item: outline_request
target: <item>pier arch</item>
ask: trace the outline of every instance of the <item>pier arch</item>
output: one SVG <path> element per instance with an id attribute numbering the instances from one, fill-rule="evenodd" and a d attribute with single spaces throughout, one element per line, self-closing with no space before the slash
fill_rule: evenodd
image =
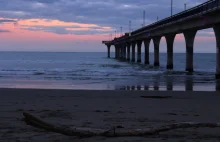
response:
<path id="1" fill-rule="evenodd" d="M 213 53 L 216 53 L 212 51 L 214 51 L 216 50 L 216 39 L 213 28 L 207 28 L 209 29 L 199 30 L 197 33 L 194 42 L 194 53 L 211 53 L 210 50 Z M 216 56 L 202 56 L 202 54 L 194 54 L 194 70 L 197 71 L 199 70 L 197 69 L 202 69 L 202 71 L 206 71 L 205 72 L 209 70 L 210 71 L 212 70 L 212 72 L 214 71 L 215 73 L 216 60 Z M 207 64 L 211 65 L 212 63 L 212 69 L 211 69 L 204 65 L 208 65 Z M 201 60 L 203 61 L 201 64 Z M 200 58 L 203 57 L 205 58 Z"/>
<path id="2" fill-rule="evenodd" d="M 174 68 L 183 71 L 185 70 L 185 67 L 186 61 L 181 59 L 186 59 L 186 48 L 185 39 L 183 33 L 180 34 L 176 34 L 174 41 L 173 49 L 174 57 L 173 55 L 173 60 Z M 180 61 L 182 62 L 179 62 Z"/>

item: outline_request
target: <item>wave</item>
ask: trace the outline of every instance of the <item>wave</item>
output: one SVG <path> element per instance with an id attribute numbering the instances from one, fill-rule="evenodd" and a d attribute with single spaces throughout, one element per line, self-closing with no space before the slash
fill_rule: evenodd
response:
<path id="1" fill-rule="evenodd" d="M 99 66 L 101 67 L 105 67 L 103 68 L 107 67 L 114 68 L 118 68 L 122 67 L 122 65 L 110 64 L 103 64 Z"/>
<path id="2" fill-rule="evenodd" d="M 33 75 L 44 75 L 46 73 L 40 72 L 37 72 L 33 73 Z"/>
<path id="3" fill-rule="evenodd" d="M 185 71 L 166 71 L 162 74 L 167 75 L 195 75 L 200 76 L 209 75 L 207 76 L 211 75 L 214 75 L 216 73 L 212 72 L 199 71 L 191 72 L 192 73 Z"/>

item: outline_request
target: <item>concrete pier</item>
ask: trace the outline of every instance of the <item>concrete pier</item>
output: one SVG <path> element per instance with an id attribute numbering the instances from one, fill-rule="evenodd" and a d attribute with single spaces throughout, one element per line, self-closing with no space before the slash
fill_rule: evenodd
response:
<path id="1" fill-rule="evenodd" d="M 216 24 L 218 25 L 215 25 L 213 29 L 214 29 L 215 34 L 216 38 L 216 79 L 220 79 L 220 24 Z"/>
<path id="2" fill-rule="evenodd" d="M 146 39 L 144 40 L 145 50 L 145 64 L 148 65 L 150 64 L 149 57 L 149 48 L 151 39 Z"/>
<path id="3" fill-rule="evenodd" d="M 185 11 L 175 14 L 170 17 L 148 25 L 134 31 L 125 34 L 119 37 L 114 38 L 113 40 L 107 41 L 102 41 L 103 44 L 107 45 L 120 45 L 119 50 L 119 57 L 122 57 L 123 60 L 130 60 L 130 48 L 128 47 L 124 50 L 123 44 L 130 43 L 130 47 L 132 44 L 132 55 L 131 59 L 133 63 L 137 60 L 138 63 L 141 63 L 141 45 L 143 41 L 145 45 L 145 60 L 144 62 L 147 66 L 149 63 L 149 49 L 150 39 L 152 39 L 154 44 L 154 66 L 160 66 L 159 55 L 159 48 L 161 37 L 165 36 L 167 44 L 167 69 L 174 69 L 173 60 L 173 50 L 175 35 L 183 33 L 185 38 L 186 46 L 186 65 L 185 70 L 189 72 L 189 74 L 194 71 L 193 62 L 193 51 L 194 42 L 197 31 L 209 28 L 213 28 L 215 33 L 216 39 L 216 79 L 220 79 L 220 0 L 210 0 L 203 3 Z M 135 47 L 137 43 L 137 58 L 135 58 L 136 54 Z M 110 57 L 110 49 L 108 49 L 108 57 Z"/>
<path id="4" fill-rule="evenodd" d="M 127 61 L 130 61 L 130 43 L 127 43 Z"/>
<path id="5" fill-rule="evenodd" d="M 159 48 L 161 37 L 162 36 L 157 36 L 159 37 L 155 37 L 153 38 L 154 46 L 154 66 L 157 66 L 155 67 L 160 66 L 159 57 Z"/>
<path id="6" fill-rule="evenodd" d="M 141 49 L 142 41 L 140 40 L 138 41 L 137 42 L 137 63 L 141 63 Z"/>
<path id="7" fill-rule="evenodd" d="M 167 44 L 167 69 L 173 69 L 173 47 L 174 41 L 176 34 L 170 34 L 165 36 Z"/>
<path id="8" fill-rule="evenodd" d="M 193 49 L 195 36 L 197 32 L 198 31 L 195 30 L 191 31 L 186 31 L 183 33 L 185 38 L 186 46 L 186 71 L 191 72 L 195 71 L 194 70 L 193 65 Z"/>
<path id="9" fill-rule="evenodd" d="M 135 62 L 135 50 L 136 42 L 132 42 L 132 62 Z"/>

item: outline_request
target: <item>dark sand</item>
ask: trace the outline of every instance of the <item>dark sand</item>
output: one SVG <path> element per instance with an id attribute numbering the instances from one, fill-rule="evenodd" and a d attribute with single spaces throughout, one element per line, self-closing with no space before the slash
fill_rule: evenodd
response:
<path id="1" fill-rule="evenodd" d="M 102 128 L 108 129 L 117 126 L 124 127 L 124 129 L 147 128 L 180 122 L 220 122 L 220 93 L 216 92 L 170 92 L 118 91 L 81 91 L 67 90 L 13 89 L 0 89 L 0 142 L 12 142 L 17 141 L 21 142 L 32 141 L 36 142 L 40 141 L 71 142 L 93 142 L 97 141 L 102 142 L 128 142 L 133 141 L 137 142 L 154 141 L 169 141 L 173 142 L 196 141 L 220 141 L 220 128 L 193 129 L 183 129 L 162 133 L 154 136 L 142 137 L 133 137 L 111 138 L 99 137 L 87 138 L 69 137 L 54 133 L 48 132 L 26 125 L 26 123 L 22 121 L 23 116 L 22 115 L 23 112 L 28 112 L 40 117 L 51 123 L 64 125 L 81 127 Z M 157 98 L 149 98 L 149 96 L 171 96 L 165 99 Z"/>

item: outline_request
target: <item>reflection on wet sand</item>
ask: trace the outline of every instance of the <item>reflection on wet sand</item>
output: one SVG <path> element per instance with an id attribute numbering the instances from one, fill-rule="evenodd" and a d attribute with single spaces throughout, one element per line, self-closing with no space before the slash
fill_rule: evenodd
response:
<path id="1" fill-rule="evenodd" d="M 167 91 L 172 91 L 173 89 L 173 78 L 169 77 L 166 79 L 166 87 Z"/>
<path id="2" fill-rule="evenodd" d="M 148 84 L 141 85 L 125 86 L 117 86 L 115 90 L 133 90 L 141 91 L 139 90 L 146 91 L 176 91 L 174 90 L 183 91 L 203 91 L 209 89 L 210 86 L 205 85 L 204 87 L 203 84 L 198 84 L 194 83 L 193 77 L 188 77 L 183 80 L 184 83 L 182 84 L 175 84 L 175 78 L 171 77 L 168 77 L 163 84 L 159 82 L 158 81 L 161 79 L 156 79 L 154 80 L 159 80 Z M 216 88 L 213 88 L 211 87 L 210 91 L 220 91 L 220 80 L 217 80 L 216 83 Z"/>
<path id="3" fill-rule="evenodd" d="M 132 86 L 131 89 L 134 90 L 135 90 L 135 86 Z"/>
<path id="4" fill-rule="evenodd" d="M 193 80 L 190 76 L 190 78 L 186 78 L 185 83 L 185 90 L 188 91 L 193 91 Z"/>
<path id="5" fill-rule="evenodd" d="M 216 91 L 220 91 L 220 80 L 216 80 Z"/>
<path id="6" fill-rule="evenodd" d="M 149 90 L 149 86 L 145 85 L 144 87 L 144 91 L 145 89 L 146 91 Z"/>
<path id="7" fill-rule="evenodd" d="M 142 88 L 141 84 L 140 86 L 139 84 L 137 87 L 137 90 L 141 90 Z"/>

